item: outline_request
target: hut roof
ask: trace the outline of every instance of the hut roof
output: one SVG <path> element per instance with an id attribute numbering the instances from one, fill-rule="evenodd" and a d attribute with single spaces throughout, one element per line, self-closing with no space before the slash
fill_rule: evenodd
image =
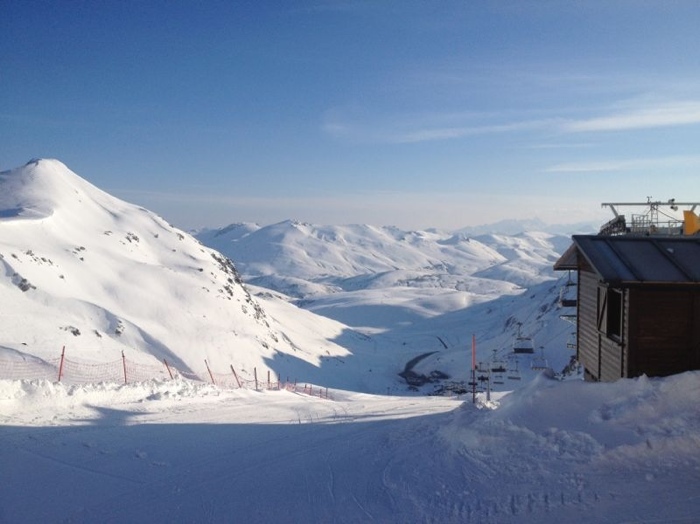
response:
<path id="1" fill-rule="evenodd" d="M 646 283 L 671 284 L 700 284 L 700 237 L 659 237 L 576 235 L 572 237 L 573 243 L 554 265 L 555 270 L 578 269 L 579 256 L 583 256 L 603 281 L 618 285 Z"/>

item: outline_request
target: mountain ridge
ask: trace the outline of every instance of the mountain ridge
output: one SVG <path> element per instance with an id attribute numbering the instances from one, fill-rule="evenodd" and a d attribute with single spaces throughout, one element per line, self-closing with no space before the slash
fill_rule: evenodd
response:
<path id="1" fill-rule="evenodd" d="M 55 357 L 61 345 L 68 345 L 73 356 L 94 361 L 115 360 L 123 350 L 136 360 L 153 363 L 164 358 L 200 374 L 205 361 L 222 370 L 233 364 L 250 378 L 254 369 L 266 369 L 336 387 L 363 387 L 367 392 L 402 387 L 399 375 L 407 362 L 426 352 L 437 351 L 420 365 L 462 379 L 466 368 L 461 362 L 468 341 L 463 324 L 467 321 L 483 343 L 505 348 L 517 322 L 522 322 L 529 333 L 545 338 L 548 348 L 562 346 L 568 327 L 559 325 L 555 310 L 557 278 L 550 267 L 568 238 L 534 231 L 513 236 L 491 234 L 478 236 L 432 230 L 408 232 L 392 226 L 320 226 L 290 219 L 264 228 L 247 222 L 209 231 L 198 240 L 148 210 L 112 197 L 54 160 L 35 160 L 20 168 L 0 173 L 0 292 L 0 306 L 3 310 L 0 358 Z M 554 359 L 557 367 L 565 357 Z"/>
<path id="2" fill-rule="evenodd" d="M 185 369 L 200 370 L 206 360 L 223 370 L 234 363 L 247 373 L 282 351 L 316 364 L 323 355 L 345 355 L 349 352 L 331 341 L 346 328 L 329 320 L 318 333 L 303 332 L 304 343 L 295 344 L 284 331 L 284 326 L 265 312 L 264 305 L 245 288 L 233 262 L 146 209 L 117 199 L 92 185 L 57 160 L 34 160 L 21 167 L 0 173 L 0 265 L 4 270 L 0 283 L 0 308 L 4 311 L 0 341 L 0 356 L 17 359 L 26 354 L 43 358 L 55 357 L 61 344 L 69 345 L 72 356 L 95 361 L 117 358 L 125 350 L 132 359 L 146 363 L 165 358 Z"/>
<path id="3" fill-rule="evenodd" d="M 244 235 L 237 226 L 229 236 L 225 230 L 212 230 L 197 238 L 234 259 L 246 282 L 282 293 L 292 303 L 311 312 L 337 320 L 382 342 L 396 341 L 405 352 L 413 357 L 429 352 L 436 352 L 416 367 L 427 376 L 432 372 L 463 377 L 468 364 L 462 360 L 471 343 L 466 327 L 479 338 L 480 359 L 508 353 L 521 324 L 525 335 L 533 337 L 542 349 L 532 358 L 545 359 L 559 372 L 568 364 L 573 353 L 569 347 L 573 326 L 559 318 L 558 298 L 567 275 L 555 274 L 552 266 L 570 243 L 569 237 L 542 232 L 526 232 L 515 235 L 487 234 L 474 236 L 437 231 L 405 231 L 395 227 L 361 225 L 341 226 L 318 225 L 287 220 L 269 226 L 249 227 Z M 530 376 L 531 359 L 523 358 L 521 363 Z"/>

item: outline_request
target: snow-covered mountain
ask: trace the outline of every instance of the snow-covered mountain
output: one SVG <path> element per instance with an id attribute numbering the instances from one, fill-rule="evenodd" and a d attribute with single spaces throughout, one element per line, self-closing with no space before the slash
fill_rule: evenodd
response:
<path id="1" fill-rule="evenodd" d="M 399 279 L 405 287 L 460 287 L 460 278 L 493 268 L 501 269 L 492 273 L 496 277 L 514 277 L 515 283 L 526 287 L 551 277 L 551 266 L 561 247 L 569 244 L 569 237 L 544 233 L 523 233 L 513 236 L 491 234 L 471 237 L 461 233 L 441 232 L 436 230 L 406 231 L 390 226 L 353 225 L 339 226 L 317 225 L 288 220 L 280 223 L 262 227 L 255 224 L 233 224 L 221 229 L 200 231 L 196 236 L 205 244 L 233 257 L 245 275 L 255 281 L 276 284 L 279 290 L 298 296 L 307 294 L 304 289 L 296 289 L 286 278 L 298 279 L 325 286 L 326 291 L 357 290 L 356 277 L 384 275 L 397 270 L 416 273 L 414 277 Z M 425 282 L 425 274 L 436 275 L 435 279 Z M 369 282 L 358 287 L 378 287 Z"/>
<path id="2" fill-rule="evenodd" d="M 248 292 L 231 260 L 209 248 L 147 210 L 115 198 L 98 189 L 55 160 L 35 160 L 20 168 L 0 173 L 0 355 L 4 358 L 57 357 L 63 345 L 69 346 L 70 356 L 95 361 L 116 360 L 124 349 L 131 360 L 147 363 L 166 360 L 182 370 L 202 371 L 205 359 L 215 368 L 226 369 L 233 364 L 244 373 L 291 353 L 296 361 L 317 364 L 322 357 L 348 355 L 348 351 L 329 340 L 348 330 L 345 326 L 269 300 L 280 316 L 274 317 Z"/>
<path id="3" fill-rule="evenodd" d="M 459 229 L 460 233 L 471 235 L 495 234 L 512 236 L 527 231 L 539 231 L 561 235 L 584 234 L 591 234 L 598 231 L 600 224 L 596 222 L 584 222 L 565 224 L 548 224 L 539 219 L 506 219 L 493 223 L 476 226 L 470 226 Z"/>
<path id="4" fill-rule="evenodd" d="M 198 239 L 235 260 L 246 281 L 284 293 L 296 304 L 315 313 L 337 320 L 375 337 L 378 344 L 400 347 L 407 359 L 434 352 L 415 367 L 426 375 L 434 372 L 464 379 L 468 368 L 467 355 L 472 333 L 479 337 L 479 359 L 498 358 L 509 353 L 520 328 L 522 336 L 532 338 L 537 350 L 535 357 L 519 357 L 521 372 L 532 374 L 532 358 L 544 361 L 558 371 L 567 365 L 573 353 L 567 345 L 571 340 L 573 325 L 560 318 L 559 294 L 568 276 L 553 273 L 552 264 L 570 244 L 570 237 L 540 232 L 529 232 L 512 235 L 484 234 L 473 238 L 465 234 L 436 231 L 404 231 L 394 227 L 378 227 L 367 225 L 323 226 L 289 220 L 269 226 L 239 223 L 221 229 L 199 232 Z"/>
<path id="5" fill-rule="evenodd" d="M 372 290 L 411 290 L 417 302 L 437 293 L 442 296 L 449 292 L 461 292 L 462 298 L 457 307 L 507 294 L 518 294 L 528 287 L 553 279 L 552 265 L 571 240 L 567 237 L 543 233 L 522 233 L 516 236 L 484 235 L 472 238 L 463 234 L 435 231 L 406 231 L 393 227 L 377 227 L 368 225 L 322 226 L 288 220 L 277 224 L 263 227 L 252 224 L 234 224 L 221 229 L 200 232 L 197 236 L 202 242 L 235 260 L 247 282 L 271 288 L 303 301 L 307 307 L 314 300 L 313 310 L 323 309 L 322 300 L 327 295 Z M 448 300 L 445 305 L 432 308 L 432 315 L 455 308 Z"/>
<path id="6" fill-rule="evenodd" d="M 479 338 L 480 360 L 509 349 L 519 325 L 547 351 L 551 367 L 562 369 L 572 352 L 563 350 L 572 328 L 557 317 L 558 281 L 550 268 L 569 238 L 545 233 L 470 236 L 436 231 L 411 231 L 365 225 L 321 226 L 288 221 L 270 226 L 239 224 L 199 233 L 200 242 L 147 210 L 117 199 L 91 185 L 56 160 L 38 160 L 0 175 L 0 289 L 1 321 L 0 357 L 7 359 L 55 358 L 66 345 L 71 357 L 100 362 L 117 360 L 123 350 L 133 360 L 149 364 L 166 360 L 180 369 L 203 373 L 205 360 L 219 371 L 233 365 L 248 379 L 255 368 L 325 385 L 367 391 L 405 390 L 407 384 L 397 375 L 417 356 L 432 353 L 415 365 L 417 371 L 463 381 L 469 377 L 464 359 L 473 333 Z"/>

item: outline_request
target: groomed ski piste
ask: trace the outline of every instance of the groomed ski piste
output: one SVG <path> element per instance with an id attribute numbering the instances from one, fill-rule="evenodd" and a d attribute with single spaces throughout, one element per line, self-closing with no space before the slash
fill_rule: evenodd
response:
<path id="1" fill-rule="evenodd" d="M 379 396 L 335 390 L 332 400 L 284 391 L 223 390 L 211 385 L 180 380 L 129 384 L 66 385 L 44 381 L 0 381 L 0 459 L 3 481 L 0 490 L 0 522 L 429 522 L 433 523 L 698 522 L 700 475 L 700 372 L 691 372 L 661 379 L 640 378 L 604 384 L 554 380 L 543 374 L 519 390 L 471 403 L 471 398 Z"/>

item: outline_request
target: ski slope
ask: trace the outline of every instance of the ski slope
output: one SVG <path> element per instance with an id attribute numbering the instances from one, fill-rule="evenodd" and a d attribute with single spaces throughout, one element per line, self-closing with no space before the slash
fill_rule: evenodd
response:
<path id="1" fill-rule="evenodd" d="M 695 522 L 700 510 L 700 411 L 695 400 L 700 392 L 700 373 L 692 372 L 663 379 L 622 380 L 614 384 L 591 384 L 578 381 L 560 382 L 541 376 L 526 387 L 488 402 L 442 397 L 396 397 L 332 391 L 332 401 L 283 391 L 223 391 L 213 386 L 174 381 L 119 386 L 104 384 L 71 387 L 45 382 L 0 381 L 0 439 L 0 463 L 5 481 L 0 489 L 0 522 L 297 522 L 506 523 Z"/>

